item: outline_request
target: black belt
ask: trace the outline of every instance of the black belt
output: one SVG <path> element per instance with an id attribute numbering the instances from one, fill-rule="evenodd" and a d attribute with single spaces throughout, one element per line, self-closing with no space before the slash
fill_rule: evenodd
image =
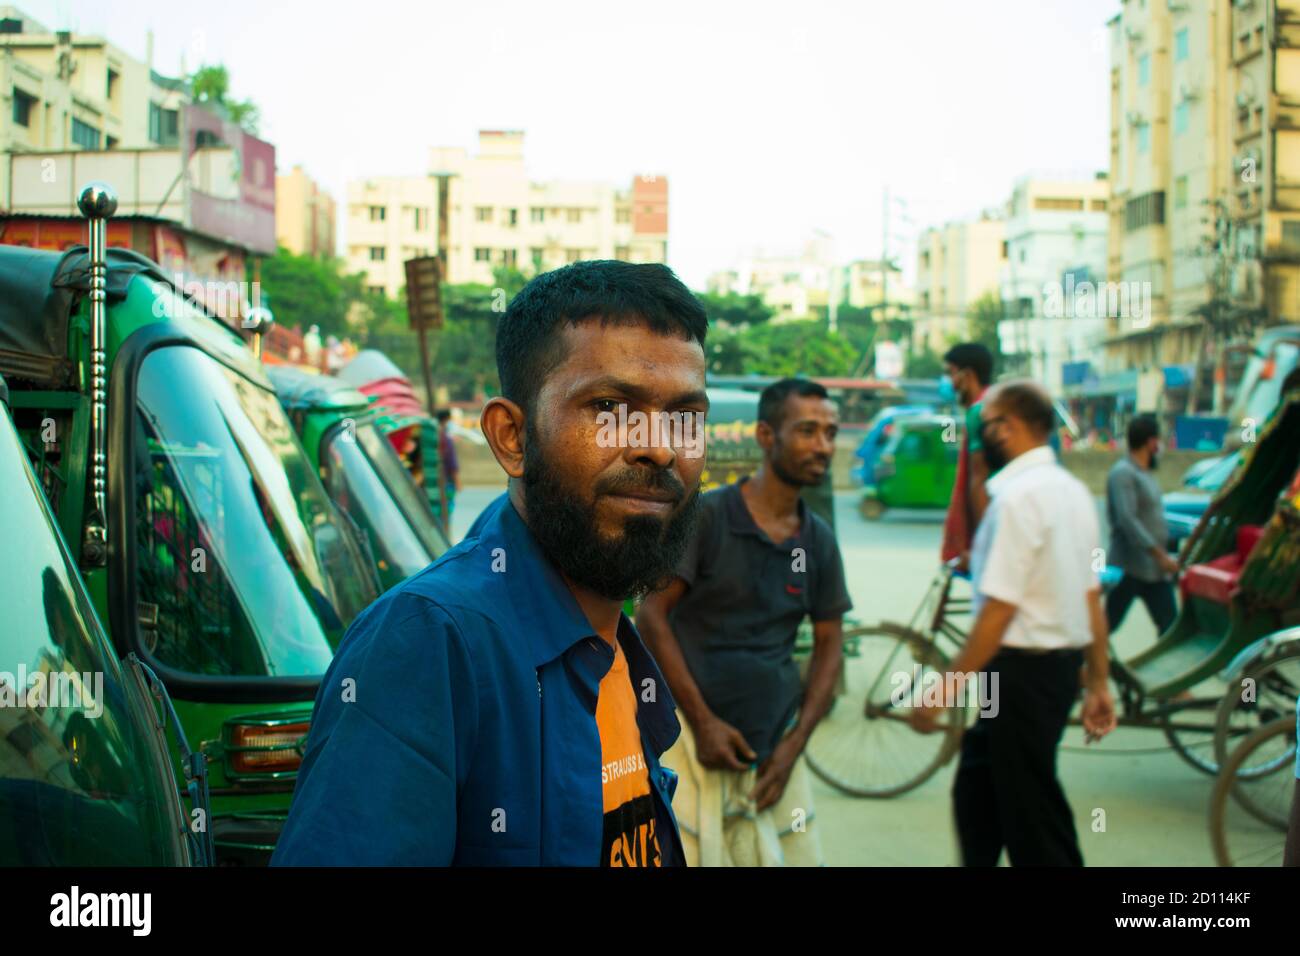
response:
<path id="1" fill-rule="evenodd" d="M 1085 648 L 1080 647 L 1043 649 L 1008 646 L 1003 645 L 999 650 L 998 654 L 1018 657 L 1035 658 L 1061 657 L 1066 655 L 1081 654 Z"/>

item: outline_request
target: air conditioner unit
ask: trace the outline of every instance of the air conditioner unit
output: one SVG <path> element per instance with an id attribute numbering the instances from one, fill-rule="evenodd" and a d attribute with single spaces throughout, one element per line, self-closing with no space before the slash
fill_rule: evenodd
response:
<path id="1" fill-rule="evenodd" d="M 1194 102 L 1200 98 L 1200 91 L 1194 84 L 1181 84 L 1179 88 L 1179 102 Z"/>
<path id="2" fill-rule="evenodd" d="M 1189 4 L 1184 0 L 1168 0 L 1167 5 L 1169 12 L 1173 13 L 1186 12 L 1189 8 Z"/>
<path id="3" fill-rule="evenodd" d="M 1233 6 L 1239 9 L 1247 9 L 1253 6 L 1256 0 L 1233 0 Z"/>
<path id="4" fill-rule="evenodd" d="M 1136 111 L 1130 111 L 1125 115 L 1129 126 L 1142 126 L 1145 122 L 1143 115 Z"/>
<path id="5" fill-rule="evenodd" d="M 1237 106 L 1242 110 L 1247 110 L 1254 102 L 1255 98 L 1253 93 L 1248 91 L 1242 91 L 1237 94 L 1236 99 Z"/>
<path id="6" fill-rule="evenodd" d="M 1125 35 L 1130 43 L 1136 43 L 1141 41 L 1143 37 L 1143 32 L 1137 28 L 1127 27 L 1125 30 Z"/>

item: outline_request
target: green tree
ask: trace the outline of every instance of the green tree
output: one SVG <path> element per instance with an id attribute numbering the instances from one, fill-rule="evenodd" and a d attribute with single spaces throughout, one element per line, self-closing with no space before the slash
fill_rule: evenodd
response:
<path id="1" fill-rule="evenodd" d="M 734 293 L 723 294 L 707 293 L 696 293 L 702 304 L 711 323 L 723 323 L 732 327 L 751 326 L 765 323 L 775 314 L 759 295 L 741 295 Z"/>
<path id="2" fill-rule="evenodd" d="M 826 322 L 819 320 L 796 320 L 747 328 L 742 332 L 740 345 L 744 355 L 744 372 L 762 375 L 791 376 L 844 376 L 851 372 L 858 355 L 851 343 L 838 333 L 829 332 Z"/>
<path id="3" fill-rule="evenodd" d="M 260 123 L 260 109 L 250 100 L 237 100 L 230 96 L 230 84 L 228 70 L 223 64 L 201 66 L 189 79 L 195 103 L 208 107 L 225 116 L 252 135 L 257 135 Z"/>
<path id="4" fill-rule="evenodd" d="M 977 342 L 986 346 L 994 356 L 998 355 L 1001 349 L 998 331 L 998 323 L 1005 317 L 1003 304 L 997 294 L 991 291 L 987 291 L 968 306 L 966 315 L 968 326 L 968 341 Z"/>
<path id="5" fill-rule="evenodd" d="M 373 311 L 376 305 L 375 298 L 366 293 L 361 274 L 344 275 L 341 260 L 327 260 L 293 253 L 280 246 L 274 256 L 263 260 L 261 274 L 262 291 L 278 324 L 291 328 L 298 325 L 304 332 L 313 324 L 318 326 L 322 336 L 332 334 L 342 337 L 352 332 L 348 319 L 354 304 L 358 303 Z"/>
<path id="6" fill-rule="evenodd" d="M 911 353 L 907 358 L 905 372 L 907 378 L 935 378 L 943 375 L 943 361 L 939 354 L 927 346 L 920 351 Z"/>

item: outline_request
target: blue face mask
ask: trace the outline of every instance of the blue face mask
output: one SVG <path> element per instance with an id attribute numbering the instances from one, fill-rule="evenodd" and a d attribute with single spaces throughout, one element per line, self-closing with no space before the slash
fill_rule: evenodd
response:
<path id="1" fill-rule="evenodd" d="M 957 397 L 953 383 L 949 376 L 944 375 L 939 378 L 938 393 L 939 400 L 944 403 L 951 403 L 955 402 Z"/>

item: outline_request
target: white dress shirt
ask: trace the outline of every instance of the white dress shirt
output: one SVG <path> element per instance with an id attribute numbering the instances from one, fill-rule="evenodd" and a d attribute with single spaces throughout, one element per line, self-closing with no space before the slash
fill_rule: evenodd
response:
<path id="1" fill-rule="evenodd" d="M 1049 446 L 1036 447 L 1011 461 L 985 484 L 991 501 L 978 527 L 972 550 L 972 580 L 976 615 L 989 596 L 1016 606 L 1016 611 L 1002 642 L 1004 646 L 1047 650 L 1087 646 L 1091 641 L 1087 593 L 1100 587 L 1095 565 L 1102 560 L 1096 506 L 1086 486 L 1061 466 Z"/>

